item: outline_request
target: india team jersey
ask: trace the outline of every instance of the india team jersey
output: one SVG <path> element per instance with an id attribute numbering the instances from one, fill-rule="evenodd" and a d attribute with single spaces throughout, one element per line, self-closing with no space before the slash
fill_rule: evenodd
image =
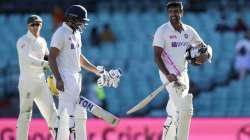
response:
<path id="1" fill-rule="evenodd" d="M 57 62 L 58 68 L 60 72 L 65 72 L 63 71 L 72 72 L 80 72 L 81 69 L 80 64 L 81 47 L 82 45 L 81 41 L 81 37 L 80 32 L 76 31 L 73 35 L 73 30 L 65 23 L 63 23 L 63 25 L 57 29 L 55 33 L 53 34 L 51 42 L 51 47 L 55 47 L 59 49 L 61 51 L 60 52 L 56 60 Z"/>
<path id="2" fill-rule="evenodd" d="M 48 55 L 48 51 L 47 44 L 44 38 L 40 37 L 37 37 L 37 38 L 29 31 L 24 35 L 18 39 L 17 44 L 17 50 L 19 59 L 20 73 L 20 77 L 40 77 L 40 78 L 44 75 L 42 65 L 42 61 L 43 63 L 45 54 Z"/>
<path id="3" fill-rule="evenodd" d="M 153 46 L 157 46 L 163 48 L 164 50 L 164 56 L 166 55 L 167 57 L 162 57 L 165 65 L 168 70 L 172 73 L 176 73 L 176 72 L 171 64 L 172 63 L 173 63 L 180 73 L 187 70 L 187 64 L 188 64 L 185 58 L 185 56 L 186 50 L 189 45 L 193 45 L 194 46 L 204 41 L 199 37 L 198 33 L 192 28 L 192 27 L 182 23 L 184 31 L 179 32 L 174 29 L 170 22 L 167 22 L 159 27 L 156 31 L 154 35 L 153 44 Z"/>

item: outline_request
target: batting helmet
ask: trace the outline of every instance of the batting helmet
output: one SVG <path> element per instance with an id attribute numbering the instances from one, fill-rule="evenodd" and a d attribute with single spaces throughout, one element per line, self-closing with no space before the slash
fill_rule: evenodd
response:
<path id="1" fill-rule="evenodd" d="M 66 11 L 65 16 L 65 21 L 70 23 L 70 25 L 73 30 L 74 31 L 79 30 L 81 32 L 83 28 L 88 24 L 86 23 L 90 20 L 87 17 L 87 11 L 83 6 L 79 5 L 74 5 L 70 6 Z"/>

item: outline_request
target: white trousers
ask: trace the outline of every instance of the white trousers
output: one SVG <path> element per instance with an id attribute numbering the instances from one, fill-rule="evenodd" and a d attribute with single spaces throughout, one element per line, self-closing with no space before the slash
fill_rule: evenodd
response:
<path id="1" fill-rule="evenodd" d="M 38 79 L 33 78 L 29 78 L 25 79 L 25 78 L 19 80 L 18 89 L 19 89 L 20 105 L 20 111 L 17 123 L 17 140 L 28 140 L 28 135 L 29 123 L 31 119 L 32 113 L 33 103 L 35 102 L 40 111 L 42 115 L 45 119 L 47 123 L 50 128 L 53 128 L 58 117 L 56 108 L 53 99 L 52 94 L 51 94 L 47 85 L 44 77 L 40 78 L 36 78 Z"/>
<path id="2" fill-rule="evenodd" d="M 79 98 L 81 90 L 82 82 L 82 78 L 80 73 L 62 72 L 61 71 L 61 76 L 64 83 L 64 92 L 60 92 L 59 99 L 59 106 L 58 111 L 59 109 L 59 114 L 61 114 L 65 108 L 70 118 L 69 123 L 69 127 L 71 128 L 75 126 L 75 122 L 74 117 L 76 109 L 77 101 Z M 87 113 L 85 109 L 84 111 L 83 118 L 86 119 L 87 119 Z"/>
<path id="3" fill-rule="evenodd" d="M 178 80 L 184 84 L 185 84 L 186 88 L 182 93 L 178 93 L 175 89 L 171 84 L 166 86 L 166 90 L 168 91 L 169 95 L 169 99 L 168 103 L 166 107 L 166 111 L 169 117 L 168 118 L 165 123 L 163 134 L 163 136 L 162 140 L 187 140 L 188 138 L 188 134 L 193 110 L 192 99 L 192 95 L 188 94 L 189 88 L 189 80 L 187 72 L 183 72 L 178 78 Z M 167 81 L 166 77 L 161 71 L 159 72 L 162 83 L 166 83 Z M 171 134 L 166 134 L 168 130 L 169 130 L 169 133 L 173 133 Z M 174 129 L 172 128 L 170 127 L 174 127 Z M 169 129 L 167 130 L 164 129 Z"/>
<path id="4" fill-rule="evenodd" d="M 166 107 L 166 111 L 169 116 L 174 116 L 176 115 L 176 111 L 177 111 L 176 107 L 180 108 L 180 101 L 178 100 L 182 99 L 180 97 L 186 96 L 188 94 L 189 88 L 189 78 L 187 72 L 183 72 L 180 77 L 177 78 L 187 87 L 184 91 L 183 93 L 176 93 L 176 90 L 172 87 L 169 85 L 166 86 L 166 89 L 169 95 L 169 98 L 168 103 Z M 163 83 L 165 83 L 169 80 L 167 80 L 165 75 L 160 71 L 159 72 L 160 78 L 162 82 Z"/>

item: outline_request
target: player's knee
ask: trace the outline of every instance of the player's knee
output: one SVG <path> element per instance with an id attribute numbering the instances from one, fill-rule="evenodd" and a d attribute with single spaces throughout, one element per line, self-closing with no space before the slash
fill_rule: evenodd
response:
<path id="1" fill-rule="evenodd" d="M 25 112 L 20 112 L 18 119 L 18 124 L 22 124 L 25 123 L 25 124 L 30 122 L 31 120 L 32 111 L 29 111 Z"/>
<path id="2" fill-rule="evenodd" d="M 192 101 L 193 97 L 192 94 L 187 94 L 189 95 L 184 96 L 181 102 L 181 107 L 179 113 L 180 117 L 192 117 L 193 113 L 193 105 Z"/>
<path id="3" fill-rule="evenodd" d="M 167 129 L 172 126 L 176 124 L 176 119 L 174 117 L 170 116 L 168 116 L 164 124 L 164 128 Z"/>
<path id="4" fill-rule="evenodd" d="M 75 119 L 79 119 L 82 120 L 87 119 L 87 113 L 85 109 L 79 105 L 77 103 L 75 110 L 75 114 L 74 115 Z"/>
<path id="5" fill-rule="evenodd" d="M 57 111 L 55 111 L 52 109 L 49 114 L 48 118 L 46 119 L 46 116 L 45 118 L 48 124 L 49 127 L 52 128 L 58 127 L 59 117 Z"/>

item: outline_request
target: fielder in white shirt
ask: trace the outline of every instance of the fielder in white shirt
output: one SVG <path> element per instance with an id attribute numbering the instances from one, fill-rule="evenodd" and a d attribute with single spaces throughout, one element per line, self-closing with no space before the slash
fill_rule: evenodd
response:
<path id="1" fill-rule="evenodd" d="M 70 137 L 77 140 L 87 140 L 86 129 L 86 123 L 87 115 L 86 111 L 77 103 L 81 90 L 81 67 L 99 76 L 101 76 L 98 81 L 98 86 L 107 86 L 108 81 L 113 81 L 111 86 L 116 87 L 118 83 L 119 79 L 110 80 L 110 74 L 102 68 L 99 69 L 88 61 L 81 53 L 82 42 L 81 41 L 81 33 L 83 29 L 87 24 L 89 20 L 87 17 L 87 10 L 83 6 L 79 5 L 72 5 L 66 10 L 64 23 L 60 26 L 52 36 L 50 53 L 49 56 L 49 64 L 56 80 L 56 87 L 59 92 L 59 111 L 60 121 L 58 130 L 57 135 L 57 140 L 68 140 Z M 65 111 L 69 116 L 69 121 L 64 121 L 69 123 L 69 130 L 66 130 L 61 127 L 66 126 L 61 120 L 65 119 L 64 114 Z M 70 136 L 68 136 L 68 131 L 70 131 Z"/>
<path id="2" fill-rule="evenodd" d="M 183 14 L 183 7 L 182 2 L 174 2 L 176 1 L 167 3 L 167 8 L 170 21 L 160 26 L 156 31 L 154 36 L 153 43 L 155 54 L 155 61 L 159 69 L 160 78 L 162 83 L 171 82 L 165 87 L 169 94 L 169 100 L 166 108 L 168 117 L 165 123 L 162 138 L 162 140 L 188 140 L 188 136 L 190 124 L 193 112 L 192 94 L 188 94 L 189 86 L 189 80 L 187 72 L 188 62 L 197 65 L 202 64 L 206 61 L 211 59 L 212 54 L 211 47 L 205 44 L 193 28 L 181 22 L 181 18 Z"/>
<path id="3" fill-rule="evenodd" d="M 52 129 L 55 122 L 57 118 L 57 112 L 52 96 L 46 83 L 45 76 L 43 69 L 48 67 L 48 61 L 44 60 L 48 57 L 48 51 L 47 44 L 44 38 L 40 37 L 40 31 L 42 27 L 42 20 L 39 16 L 35 15 L 31 15 L 28 19 L 27 23 L 28 27 L 28 32 L 17 40 L 17 48 L 19 60 L 20 71 L 19 82 L 18 86 L 20 98 L 20 111 L 17 123 L 16 138 L 18 140 L 28 140 L 28 136 L 29 126 L 32 114 L 33 103 L 34 101 L 51 129 Z"/>
<path id="4" fill-rule="evenodd" d="M 248 31 L 249 32 L 245 32 L 244 38 L 238 41 L 235 48 L 236 52 L 236 54 L 234 64 L 234 68 L 236 71 L 240 79 L 244 79 L 249 71 L 250 71 L 250 32 Z"/>

